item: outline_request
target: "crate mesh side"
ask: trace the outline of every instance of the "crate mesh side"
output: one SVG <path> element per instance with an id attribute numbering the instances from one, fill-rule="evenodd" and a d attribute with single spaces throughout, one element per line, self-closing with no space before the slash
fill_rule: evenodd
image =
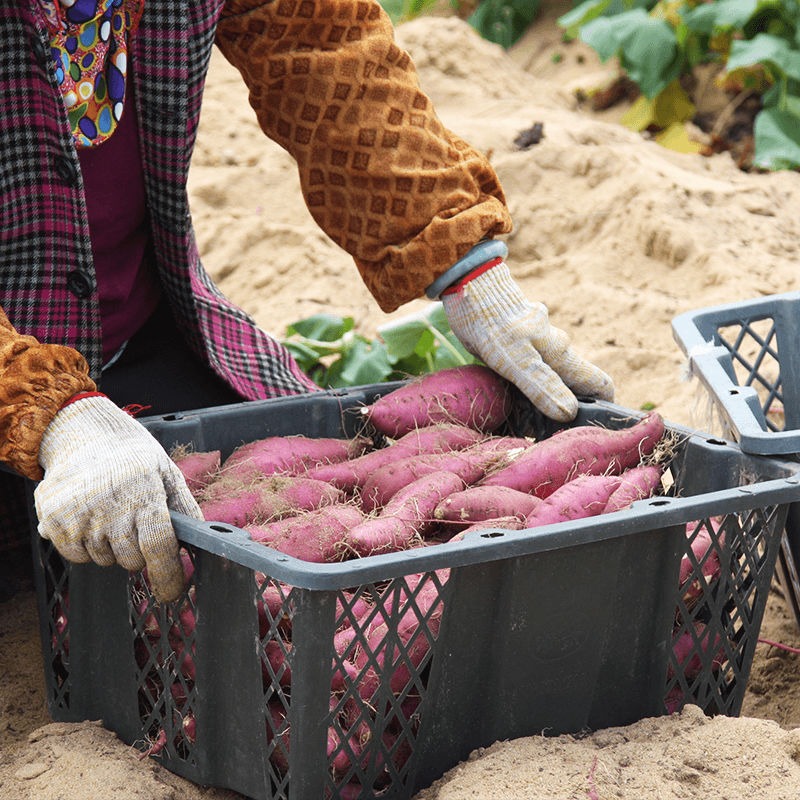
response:
<path id="1" fill-rule="evenodd" d="M 334 646 L 332 684 L 333 690 L 329 721 L 329 765 L 326 795 L 338 797 L 345 793 L 402 791 L 410 781 L 410 757 L 415 749 L 421 716 L 424 712 L 428 678 L 443 609 L 443 590 L 448 573 L 444 571 L 395 578 L 383 586 L 365 586 L 351 598 L 341 597 L 342 614 L 337 618 L 338 638 Z"/>
<path id="2" fill-rule="evenodd" d="M 779 507 L 753 508 L 741 513 L 724 515 L 687 524 L 687 546 L 682 565 L 682 579 L 677 601 L 671 651 L 669 656 L 665 700 L 666 710 L 672 712 L 689 702 L 696 704 L 711 714 L 738 715 L 742 701 L 779 543 L 777 528 Z"/>
<path id="3" fill-rule="evenodd" d="M 69 696 L 71 683 L 69 667 L 69 588 L 70 566 L 60 555 L 52 543 L 43 539 L 38 539 L 43 568 L 46 599 L 46 611 L 45 622 L 49 636 L 50 648 L 45 652 L 46 668 L 49 673 L 49 706 L 56 719 L 60 712 L 67 713 L 70 708 Z"/>
<path id="4" fill-rule="evenodd" d="M 260 573 L 256 573 L 259 626 L 259 650 L 264 688 L 264 715 L 266 719 L 268 767 L 275 800 L 287 800 L 289 789 L 289 735 L 290 687 L 291 675 L 294 658 L 291 647 L 291 631 L 296 601 L 294 589 Z"/>
<path id="5" fill-rule="evenodd" d="M 739 385 L 752 388 L 756 391 L 769 430 L 774 432 L 785 430 L 785 421 L 783 411 L 783 391 L 780 367 L 780 355 L 778 351 L 777 331 L 774 319 L 743 320 L 740 324 L 722 326 L 717 329 L 719 343 L 729 351 L 732 359 L 734 371 Z"/>
<path id="6" fill-rule="evenodd" d="M 157 603 L 141 573 L 131 575 L 129 579 L 131 631 L 135 656 L 136 681 L 139 688 L 139 711 L 146 752 L 152 756 L 162 752 L 169 757 L 195 766 L 195 710 L 197 695 L 194 660 L 195 644 L 195 587 L 192 578 L 195 557 L 189 547 L 180 551 L 188 580 L 183 593 L 172 603 Z"/>
<path id="7" fill-rule="evenodd" d="M 336 612 L 331 644 L 330 701 L 325 720 L 327 731 L 327 760 L 325 797 L 339 797 L 402 790 L 411 780 L 409 758 L 414 751 L 443 604 L 441 596 L 447 572 L 405 576 L 384 583 L 364 585 L 351 590 L 336 592 Z M 291 731 L 289 725 L 291 702 L 291 670 L 304 668 L 296 662 L 290 639 L 297 591 L 263 575 L 259 579 L 260 654 L 264 684 L 264 702 L 273 796 L 277 800 L 288 800 L 291 777 Z"/>

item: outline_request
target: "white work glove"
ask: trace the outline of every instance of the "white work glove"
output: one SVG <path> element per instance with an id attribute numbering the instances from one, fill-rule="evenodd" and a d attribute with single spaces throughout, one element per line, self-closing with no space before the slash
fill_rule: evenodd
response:
<path id="1" fill-rule="evenodd" d="M 529 302 L 513 279 L 505 262 L 497 258 L 497 264 L 481 272 L 480 268 L 473 271 L 477 277 L 466 276 L 451 289 L 442 294 L 441 299 L 451 330 L 468 351 L 519 388 L 541 412 L 553 420 L 566 422 L 574 419 L 578 409 L 577 395 L 612 401 L 614 392 L 612 380 L 605 372 L 579 356 L 571 348 L 567 333 L 549 324 L 547 308 L 543 304 Z"/>
<path id="2" fill-rule="evenodd" d="M 34 496 L 40 536 L 51 541 L 66 560 L 79 563 L 92 561 L 103 566 L 118 564 L 128 570 L 137 571 L 146 568 L 150 584 L 157 601 L 170 601 L 177 598 L 184 586 L 184 575 L 179 556 L 179 546 L 169 516 L 169 508 L 202 520 L 202 514 L 178 468 L 155 439 L 142 425 L 104 396 L 90 396 L 70 404 L 60 410 L 45 430 L 40 446 L 39 461 L 44 470 L 44 477 L 35 490 Z"/>

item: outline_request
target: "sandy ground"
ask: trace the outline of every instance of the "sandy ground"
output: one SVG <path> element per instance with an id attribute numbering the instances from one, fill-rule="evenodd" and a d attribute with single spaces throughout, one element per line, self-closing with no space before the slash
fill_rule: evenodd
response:
<path id="1" fill-rule="evenodd" d="M 576 105 L 575 90 L 599 85 L 612 71 L 580 44 L 565 45 L 547 13 L 509 54 L 487 43 L 456 19 L 423 19 L 402 26 L 397 34 L 416 62 L 424 85 L 447 125 L 490 155 L 506 189 L 516 228 L 508 238 L 510 267 L 529 297 L 548 303 L 553 321 L 568 330 L 577 348 L 615 377 L 618 403 L 636 409 L 651 403 L 670 421 L 709 430 L 715 425 L 697 381 L 686 380 L 684 360 L 671 335 L 670 320 L 682 311 L 796 289 L 800 215 L 800 181 L 796 173 L 744 174 L 726 154 L 707 158 L 671 153 L 616 124 L 619 108 L 592 115 Z M 499 743 L 472 756 L 420 796 L 426 800 L 658 798 L 795 798 L 800 796 L 800 679 L 797 656 L 762 643 L 757 649 L 742 718 L 705 718 L 695 709 L 584 737 L 533 738 Z M 259 133 L 238 75 L 218 56 L 213 63 L 190 186 L 194 219 L 206 264 L 224 291 L 278 336 L 293 321 L 324 310 L 353 316 L 367 335 L 387 320 L 364 289 L 350 260 L 316 228 L 301 200 L 292 161 Z M 25 593 L 0 607 L 0 797 L 12 800 L 93 800 L 97 798 L 172 800 L 233 797 L 229 792 L 193 786 L 133 752 L 96 724 L 50 724 L 45 710 L 37 625 L 32 594 Z M 797 647 L 800 632 L 777 585 L 767 607 L 762 637 Z M 544 140 L 525 151 L 514 146 L 516 135 L 538 122 L 543 124 Z M 424 307 L 418 300 L 391 316 L 401 316 Z"/>

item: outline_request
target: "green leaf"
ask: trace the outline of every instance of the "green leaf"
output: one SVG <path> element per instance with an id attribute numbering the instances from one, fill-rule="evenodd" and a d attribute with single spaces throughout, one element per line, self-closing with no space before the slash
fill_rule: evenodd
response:
<path id="1" fill-rule="evenodd" d="M 332 314 L 318 314 L 291 324 L 287 329 L 285 336 L 289 337 L 295 334 L 311 339 L 328 342 L 333 342 L 339 339 L 347 332 L 353 329 L 354 321 L 352 317 L 343 318 Z"/>
<path id="2" fill-rule="evenodd" d="M 284 341 L 283 344 L 295 359 L 302 370 L 307 373 L 319 363 L 320 354 L 314 349 L 300 342 L 290 341 Z"/>
<path id="3" fill-rule="evenodd" d="M 474 12 L 469 17 L 467 21 L 473 27 L 486 39 L 500 45 L 506 49 L 516 42 L 527 29 L 539 11 L 540 0 L 482 0 Z"/>
<path id="4" fill-rule="evenodd" d="M 761 4 L 760 0 L 717 0 L 714 2 L 700 5 L 682 14 L 683 19 L 688 27 L 695 32 L 711 36 L 716 33 L 733 29 L 741 29 L 751 18 Z"/>
<path id="5" fill-rule="evenodd" d="M 398 24 L 402 20 L 404 11 L 404 0 L 380 0 L 381 5 L 388 15 L 394 24 Z"/>
<path id="6" fill-rule="evenodd" d="M 392 366 L 389 361 L 385 348 L 381 342 L 368 343 L 358 339 L 340 360 L 340 367 L 338 371 L 338 376 L 343 383 L 337 384 L 349 386 L 383 382 L 392 371 Z"/>
<path id="7" fill-rule="evenodd" d="M 601 60 L 605 62 L 617 54 L 621 45 L 615 21 L 616 18 L 599 17 L 583 25 L 580 31 L 580 39 L 597 52 Z"/>
<path id="8" fill-rule="evenodd" d="M 415 319 L 407 321 L 403 321 L 399 324 L 381 329 L 381 337 L 385 345 L 389 358 L 395 361 L 407 357 L 416 351 L 421 337 L 430 327 L 422 320 Z"/>
<path id="9" fill-rule="evenodd" d="M 786 40 L 769 34 L 760 34 L 749 40 L 738 40 L 733 42 L 726 67 L 728 71 L 760 64 L 769 65 L 781 76 L 785 76 L 800 81 L 800 50 L 793 49 Z"/>
<path id="10" fill-rule="evenodd" d="M 634 8 L 641 8 L 648 10 L 656 4 L 656 0 L 587 0 L 561 16 L 556 20 L 559 26 L 564 28 L 568 38 L 577 38 L 580 28 L 592 20 L 602 16 L 608 17 L 617 15 Z"/>
<path id="11" fill-rule="evenodd" d="M 467 364 L 477 363 L 477 359 L 469 353 L 451 332 L 445 336 L 451 345 L 450 347 L 439 346 L 435 351 L 433 369 L 437 371 L 442 369 L 460 366 Z"/>
<path id="12" fill-rule="evenodd" d="M 755 147 L 754 164 L 759 167 L 770 170 L 794 169 L 800 166 L 800 117 L 777 108 L 769 108 L 761 111 L 756 117 L 754 127 Z"/>
<path id="13" fill-rule="evenodd" d="M 620 25 L 620 63 L 630 79 L 636 83 L 646 97 L 654 98 L 680 74 L 681 60 L 674 31 L 668 23 L 659 19 L 654 19 L 641 10 L 635 10 L 626 15 L 625 25 Z"/>

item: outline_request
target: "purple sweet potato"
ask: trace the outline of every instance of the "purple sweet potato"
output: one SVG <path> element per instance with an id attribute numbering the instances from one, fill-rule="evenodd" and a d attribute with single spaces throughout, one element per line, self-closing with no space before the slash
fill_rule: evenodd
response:
<path id="1" fill-rule="evenodd" d="M 621 475 L 621 481 L 619 486 L 610 497 L 605 509 L 604 513 L 610 513 L 628 508 L 632 503 L 653 496 L 660 485 L 663 469 L 660 465 L 643 465 L 625 470 Z"/>
<path id="2" fill-rule="evenodd" d="M 365 480 L 361 489 L 360 499 L 362 510 L 369 513 L 385 505 L 396 493 L 415 480 L 431 473 L 441 470 L 457 474 L 468 486 L 481 479 L 489 467 L 503 456 L 492 452 L 482 452 L 474 448 L 469 448 L 461 451 L 414 456 L 399 459 L 387 464 L 371 473 Z"/>
<path id="3" fill-rule="evenodd" d="M 656 412 L 650 412 L 634 425 L 617 430 L 607 429 L 592 425 L 584 425 L 566 429 L 525 449 L 509 465 L 494 472 L 483 479 L 482 484 L 494 486 L 505 486 L 534 494 L 543 499 L 578 475 L 589 474 L 619 473 L 640 463 L 643 457 L 652 453 L 664 434 L 665 428 L 663 418 Z"/>
<path id="4" fill-rule="evenodd" d="M 363 485 L 373 472 L 384 466 L 402 458 L 424 454 L 445 453 L 464 449 L 475 444 L 483 438 L 482 434 L 464 426 L 445 424 L 441 424 L 415 430 L 405 435 L 389 446 L 368 452 L 359 457 L 339 463 L 322 465 L 309 469 L 307 473 L 308 477 L 326 481 L 347 492 L 352 492 Z"/>
<path id="5" fill-rule="evenodd" d="M 365 416 L 379 432 L 392 437 L 398 437 L 414 429 L 444 422 L 468 426 L 485 433 L 495 432 L 507 418 L 511 401 L 510 387 L 507 381 L 487 367 L 479 365 L 467 365 L 427 374 L 382 397 L 362 410 Z"/>
<path id="6" fill-rule="evenodd" d="M 725 533 L 719 526 L 716 520 L 712 519 L 701 525 L 696 522 L 687 523 L 686 532 L 688 547 L 691 552 L 683 556 L 680 564 L 679 583 L 685 602 L 691 606 L 702 595 L 706 585 L 712 584 L 719 579 L 721 572 L 720 554 L 725 542 Z"/>
<path id="7" fill-rule="evenodd" d="M 347 532 L 346 543 L 358 555 L 363 556 L 405 549 L 425 531 L 426 527 L 434 523 L 433 511 L 443 498 L 464 488 L 464 481 L 452 472 L 438 471 L 417 479 L 396 493 L 376 516 L 368 518 Z"/>
<path id="8" fill-rule="evenodd" d="M 492 529 L 515 530 L 523 530 L 525 527 L 525 521 L 521 519 L 516 515 L 510 515 L 484 520 L 479 522 L 475 522 L 458 532 L 450 541 L 457 541 L 461 540 L 468 534 L 475 531 Z"/>
<path id="9" fill-rule="evenodd" d="M 604 513 L 609 497 L 620 486 L 621 478 L 617 475 L 603 475 L 583 474 L 564 484 L 541 501 L 525 520 L 525 527 L 530 528 L 589 517 Z"/>
<path id="10" fill-rule="evenodd" d="M 211 482 L 219 470 L 221 461 L 221 454 L 220 450 L 196 452 L 187 452 L 183 449 L 172 453 L 172 458 L 185 478 L 189 490 L 195 495 Z"/>
<path id="11" fill-rule="evenodd" d="M 507 487 L 478 485 L 468 487 L 462 491 L 452 494 L 441 502 L 434 511 L 435 518 L 446 522 L 465 525 L 501 517 L 516 517 L 522 522 L 543 501 L 531 494 Z"/>
<path id="12" fill-rule="evenodd" d="M 363 521 L 363 515 L 357 507 L 349 502 L 324 507 L 263 525 L 245 527 L 251 539 L 302 560 L 318 563 L 322 563 L 343 560 L 348 554 L 343 545 L 349 531 Z"/>
<path id="13" fill-rule="evenodd" d="M 222 469 L 225 475 L 238 475 L 241 481 L 256 475 L 291 474 L 302 474 L 309 468 L 318 464 L 336 463 L 357 457 L 365 452 L 372 443 L 370 439 L 363 437 L 355 437 L 350 439 L 328 438 L 314 438 L 301 435 L 268 437 L 245 444 L 236 449 L 223 463 Z"/>
<path id="14" fill-rule="evenodd" d="M 344 495 L 340 490 L 328 483 L 301 476 L 287 475 L 275 475 L 252 481 L 249 485 L 242 486 L 235 477 L 228 475 L 208 485 L 198 496 L 198 501 L 205 520 L 222 522 L 239 527 L 254 524 L 260 524 L 344 501 Z"/>

